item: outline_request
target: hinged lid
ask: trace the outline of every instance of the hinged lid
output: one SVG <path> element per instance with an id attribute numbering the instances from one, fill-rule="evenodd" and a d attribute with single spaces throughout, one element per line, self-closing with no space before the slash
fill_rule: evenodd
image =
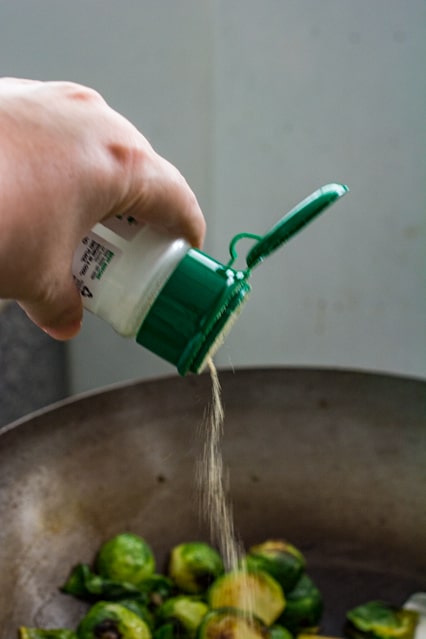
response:
<path id="1" fill-rule="evenodd" d="M 325 209 L 341 197 L 349 190 L 347 186 L 333 183 L 322 187 L 317 190 L 298 204 L 289 212 L 268 232 L 264 236 L 260 237 L 258 242 L 253 246 L 247 255 L 246 262 L 249 269 L 252 269 L 279 248 L 294 235 L 302 229 Z M 250 234 L 246 234 L 250 237 L 257 237 Z M 245 234 L 241 234 L 238 238 Z"/>

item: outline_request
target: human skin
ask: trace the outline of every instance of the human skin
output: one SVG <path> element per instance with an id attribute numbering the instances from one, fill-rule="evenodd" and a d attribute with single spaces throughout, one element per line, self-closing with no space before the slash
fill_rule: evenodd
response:
<path id="1" fill-rule="evenodd" d="M 42 82 L 12 78 L 0 78 L 0 299 L 15 299 L 35 323 L 56 339 L 68 340 L 78 333 L 82 318 L 81 298 L 74 284 L 71 271 L 72 257 L 79 242 L 96 223 L 112 215 L 129 214 L 169 235 L 186 238 L 195 248 L 202 245 L 205 232 L 205 221 L 194 194 L 178 170 L 155 151 L 147 140 L 128 120 L 111 108 L 96 91 L 78 84 L 67 82 Z"/>

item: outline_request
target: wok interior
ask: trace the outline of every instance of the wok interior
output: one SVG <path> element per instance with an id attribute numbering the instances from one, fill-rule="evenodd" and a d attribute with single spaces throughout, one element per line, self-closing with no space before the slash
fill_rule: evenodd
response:
<path id="1" fill-rule="evenodd" d="M 230 472 L 230 484 L 236 527 L 246 547 L 269 538 L 284 537 L 301 549 L 307 557 L 308 570 L 323 593 L 326 607 L 322 631 L 329 634 L 341 634 L 345 609 L 372 598 L 387 599 L 401 604 L 410 593 L 426 588 L 426 429 L 424 409 L 425 387 L 424 382 L 370 374 L 300 369 L 220 371 L 225 409 L 224 457 Z M 67 402 L 24 420 L 0 435 L 0 638 L 11 638 L 20 624 L 47 627 L 75 627 L 86 606 L 58 592 L 74 563 L 91 560 L 102 541 L 119 532 L 132 531 L 144 536 L 155 552 L 160 570 L 164 568 L 169 549 L 177 542 L 210 538 L 200 518 L 195 483 L 195 463 L 202 445 L 199 427 L 212 389 L 209 377 L 205 375 L 130 384 Z"/>

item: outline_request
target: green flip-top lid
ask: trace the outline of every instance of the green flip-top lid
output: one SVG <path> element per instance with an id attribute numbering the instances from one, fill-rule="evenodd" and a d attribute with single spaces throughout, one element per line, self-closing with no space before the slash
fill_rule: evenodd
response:
<path id="1" fill-rule="evenodd" d="M 237 234 L 232 240 L 230 246 L 231 260 L 225 265 L 198 250 L 190 249 L 173 272 L 160 292 L 140 328 L 136 338 L 137 342 L 174 365 L 182 376 L 190 371 L 196 373 L 202 372 L 208 358 L 213 356 L 246 300 L 251 288 L 249 281 L 251 270 L 303 228 L 327 207 L 345 194 L 349 188 L 340 184 L 329 184 L 319 189 L 296 206 L 263 236 L 246 233 Z M 236 245 L 243 237 L 257 240 L 246 256 L 247 270 L 235 270 L 232 266 L 237 257 Z"/>

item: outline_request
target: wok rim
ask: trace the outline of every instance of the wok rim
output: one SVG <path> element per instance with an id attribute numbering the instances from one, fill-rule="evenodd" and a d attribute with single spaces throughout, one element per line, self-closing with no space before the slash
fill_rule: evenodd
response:
<path id="1" fill-rule="evenodd" d="M 117 381 L 107 385 L 73 394 L 45 406 L 0 427 L 0 438 L 7 433 L 17 429 L 34 420 L 63 408 L 80 402 L 128 388 L 156 383 L 169 383 L 173 380 L 193 378 L 197 378 L 210 375 L 205 370 L 201 374 L 181 378 L 178 374 L 171 374 Z M 236 367 L 229 366 L 225 367 L 217 367 L 219 382 L 222 374 L 256 373 L 281 372 L 297 372 L 311 374 L 319 374 L 323 373 L 332 375 L 353 376 L 387 380 L 391 380 L 424 385 L 426 391 L 426 379 L 418 376 L 401 374 L 384 371 L 359 368 L 333 367 L 334 366 L 267 365 L 261 366 L 249 365 Z"/>

